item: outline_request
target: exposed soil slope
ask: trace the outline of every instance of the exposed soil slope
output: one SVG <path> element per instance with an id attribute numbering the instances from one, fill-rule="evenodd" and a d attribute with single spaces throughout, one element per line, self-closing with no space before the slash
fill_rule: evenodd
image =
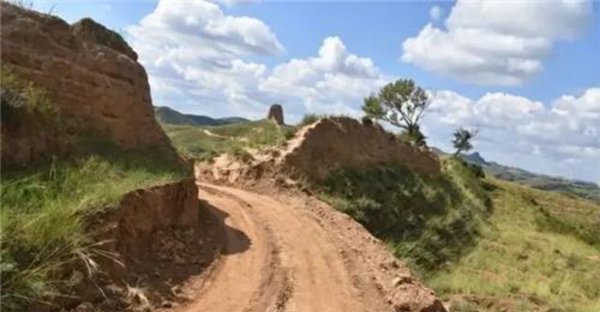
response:
<path id="1" fill-rule="evenodd" d="M 323 180 L 329 171 L 340 167 L 349 168 L 357 168 L 370 167 L 393 163 L 401 163 L 410 167 L 417 173 L 433 177 L 441 175 L 441 167 L 438 157 L 433 152 L 413 146 L 396 138 L 393 134 L 387 132 L 379 126 L 373 124 L 365 125 L 352 118 L 344 117 L 332 117 L 322 119 L 299 130 L 294 137 L 283 146 L 251 153 L 250 157 L 240 157 L 240 155 L 222 155 L 209 163 L 202 163 L 196 166 L 196 175 L 224 181 L 231 183 L 242 183 L 266 176 L 288 175 L 296 179 L 305 178 L 315 181 Z"/>
<path id="2" fill-rule="evenodd" d="M 141 64 L 137 62 L 137 55 L 120 35 L 89 19 L 84 19 L 72 25 L 57 17 L 25 9 L 2 1 L 0 5 L 1 19 L 2 69 L 9 69 L 24 80 L 32 82 L 47 93 L 53 105 L 61 115 L 61 123 L 66 129 L 66 134 L 59 138 L 60 142 L 51 139 L 52 133 L 44 136 L 44 131 L 25 131 L 27 120 L 19 122 L 16 130 L 2 126 L 3 147 L 2 152 L 3 165 L 26 165 L 41 158 L 50 158 L 51 146 L 41 150 L 37 145 L 68 145 L 78 134 L 91 132 L 96 136 L 100 134 L 124 147 L 131 149 L 161 151 L 174 154 L 174 149 L 154 118 L 147 75 Z M 65 152 L 74 149 L 70 147 L 61 149 Z"/>
<path id="3" fill-rule="evenodd" d="M 221 219 L 225 214 L 223 255 L 218 265 L 209 274 L 191 279 L 186 288 L 186 296 L 193 299 L 173 310 L 179 312 L 208 311 L 428 311 L 445 311 L 433 292 L 412 278 L 409 271 L 389 253 L 381 243 L 356 222 L 325 204 L 300 193 L 278 191 L 270 186 L 259 193 L 230 187 L 200 184 L 200 197 L 205 200 L 212 214 Z"/>

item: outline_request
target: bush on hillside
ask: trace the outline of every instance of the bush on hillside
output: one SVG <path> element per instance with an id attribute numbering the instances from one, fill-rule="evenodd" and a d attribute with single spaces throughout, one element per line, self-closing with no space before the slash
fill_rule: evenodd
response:
<path id="1" fill-rule="evenodd" d="M 296 128 L 300 129 L 301 128 L 308 125 L 312 124 L 323 118 L 324 118 L 324 116 L 315 114 L 306 114 L 302 119 L 296 126 Z"/>
<path id="2" fill-rule="evenodd" d="M 51 102 L 46 92 L 38 87 L 33 83 L 21 79 L 16 75 L 8 67 L 0 67 L 0 80 L 2 84 L 0 87 L 1 119 L 3 124 L 10 124 L 20 114 L 25 114 L 30 117 L 48 119 L 54 119 L 58 118 L 58 111 Z"/>
<path id="3" fill-rule="evenodd" d="M 456 260 L 474 244 L 479 231 L 479 222 L 487 217 L 491 209 L 491 203 L 477 175 L 461 162 L 455 159 L 449 159 L 444 162 L 444 175 L 439 178 L 428 178 L 420 176 L 402 164 L 389 164 L 381 167 L 356 169 L 338 168 L 331 171 L 326 179 L 320 186 L 323 199 L 329 202 L 338 209 L 348 214 L 361 223 L 373 234 L 390 242 L 399 256 L 407 258 L 422 270 L 429 271 L 444 266 L 447 262 Z"/>

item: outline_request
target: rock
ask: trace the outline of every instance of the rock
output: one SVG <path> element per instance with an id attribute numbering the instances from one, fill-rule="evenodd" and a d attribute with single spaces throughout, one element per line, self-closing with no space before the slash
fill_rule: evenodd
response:
<path id="1" fill-rule="evenodd" d="M 409 276 L 399 276 L 401 277 L 396 277 L 393 281 L 394 286 L 399 286 L 405 283 L 409 283 L 413 282 L 413 279 Z"/>
<path id="2" fill-rule="evenodd" d="M 166 153 L 175 157 L 176 153 L 169 140 L 155 119 L 151 99 L 147 73 L 137 60 L 137 55 L 120 35 L 89 19 L 84 19 L 72 25 L 57 17 L 25 9 L 3 1 L 0 5 L 1 22 L 0 26 L 2 67 L 9 70 L 22 80 L 32 83 L 47 94 L 50 103 L 60 114 L 60 122 L 65 129 L 65 135 L 57 139 L 50 126 L 45 130 L 31 127 L 26 115 L 12 128 L 2 125 L 2 149 L 1 154 L 3 167 L 26 166 L 39 160 L 46 160 L 71 152 L 73 148 L 68 148 L 70 142 L 75 142 L 80 133 L 89 133 L 97 137 L 105 137 L 128 149 L 149 150 Z M 55 148 L 66 144 L 67 148 Z"/>
<path id="3" fill-rule="evenodd" d="M 83 302 L 76 307 L 75 311 L 78 312 L 94 312 L 95 310 L 91 302 Z"/>
<path id="4" fill-rule="evenodd" d="M 267 118 L 273 120 L 279 125 L 284 125 L 284 120 L 283 109 L 281 105 L 278 104 L 274 104 L 270 107 Z"/>

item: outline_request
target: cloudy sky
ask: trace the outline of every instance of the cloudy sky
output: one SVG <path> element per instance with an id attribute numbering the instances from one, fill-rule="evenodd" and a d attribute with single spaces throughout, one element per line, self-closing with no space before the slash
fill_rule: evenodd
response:
<path id="1" fill-rule="evenodd" d="M 142 63 L 149 73 L 154 104 L 172 107 L 180 111 L 217 117 L 232 116 L 262 118 L 271 103 L 283 103 L 288 122 L 296 122 L 306 113 L 346 114 L 359 116 L 363 98 L 386 83 L 398 78 L 410 78 L 431 92 L 433 101 L 425 119 L 424 130 L 431 144 L 449 150 L 452 131 L 458 126 L 477 127 L 481 130 L 474 146 L 486 159 L 543 173 L 600 182 L 600 2 L 578 0 L 486 1 L 379 1 L 375 2 L 339 1 L 168 0 L 150 1 L 38 1 L 34 4 L 42 11 L 49 10 L 71 22 L 85 16 L 90 16 L 122 34 L 138 52 Z"/>

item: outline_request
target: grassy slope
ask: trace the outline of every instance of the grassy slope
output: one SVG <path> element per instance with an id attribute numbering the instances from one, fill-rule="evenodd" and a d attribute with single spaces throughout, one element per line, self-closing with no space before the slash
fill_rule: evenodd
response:
<path id="1" fill-rule="evenodd" d="M 506 182 L 492 181 L 497 187 L 493 192 L 494 211 L 484 228 L 476 246 L 470 253 L 445 270 L 434 272 L 428 278 L 428 284 L 436 289 L 443 295 L 451 298 L 454 294 L 463 297 L 454 304 L 456 311 L 501 311 L 501 307 L 513 307 L 513 311 L 546 311 L 548 307 L 561 311 L 595 312 L 600 310 L 600 207 L 587 201 L 549 192 L 540 191 Z M 481 298 L 466 300 L 468 294 Z M 483 306 L 494 302 L 488 310 Z"/>
<path id="2" fill-rule="evenodd" d="M 93 141 L 80 137 L 81 157 L 68 161 L 59 161 L 31 168 L 25 172 L 11 169 L 3 171 L 0 186 L 2 199 L 0 205 L 0 224 L 2 228 L 0 244 L 0 261 L 2 294 L 0 298 L 2 309 L 17 311 L 36 302 L 51 301 L 61 294 L 69 293 L 70 283 L 64 274 L 74 267 L 81 268 L 82 272 L 93 269 L 93 257 L 98 255 L 99 250 L 85 228 L 86 218 L 98 210 L 105 209 L 118 202 L 123 195 L 130 191 L 179 179 L 187 174 L 180 164 L 157 155 L 125 152 L 110 142 Z M 24 83 L 3 68 L 2 72 L 3 92 L 2 102 L 3 114 L 8 110 L 28 111 L 27 119 L 21 119 L 19 114 L 3 115 L 3 126 L 20 125 L 46 120 L 44 125 L 57 128 L 59 119 L 44 92 L 29 83 Z"/>
<path id="3" fill-rule="evenodd" d="M 476 242 L 481 226 L 491 211 L 490 201 L 477 177 L 478 171 L 456 159 L 446 159 L 443 165 L 443 176 L 436 178 L 427 178 L 416 174 L 401 164 L 389 164 L 385 167 L 365 169 L 339 169 L 331 172 L 327 180 L 320 184 L 321 197 L 338 209 L 347 213 L 360 222 L 372 233 L 387 241 L 397 256 L 407 259 L 412 263 L 415 270 L 424 273 L 443 268 L 466 253 Z"/>
<path id="4" fill-rule="evenodd" d="M 282 144 L 293 132 L 292 127 L 282 126 L 278 126 L 275 122 L 268 120 L 262 120 L 228 125 L 210 127 L 169 125 L 164 125 L 166 132 L 180 152 L 200 160 L 207 160 L 224 153 L 235 154 L 244 153 L 244 149 L 251 148 L 257 149 Z"/>
<path id="5" fill-rule="evenodd" d="M 168 107 L 154 107 L 155 114 L 158 121 L 165 124 L 176 125 L 184 125 L 207 126 L 211 126 L 224 125 L 238 123 L 242 122 L 246 122 L 249 120 L 242 118 L 238 117 L 218 118 L 213 118 L 206 116 L 199 115 L 185 114 L 179 112 Z"/>
<path id="6" fill-rule="evenodd" d="M 451 301 L 453 311 L 551 311 L 563 311 L 596 312 L 600 310 L 600 207 L 591 202 L 551 192 L 541 191 L 494 179 L 479 179 L 478 169 L 455 159 L 445 158 L 442 177 L 435 179 L 422 178 L 403 166 L 391 164 L 385 167 L 365 170 L 336 170 L 331 173 L 328 180 L 321 185 L 322 197 L 336 208 L 349 214 L 377 236 L 385 240 L 398 257 L 402 258 L 441 296 Z"/>

